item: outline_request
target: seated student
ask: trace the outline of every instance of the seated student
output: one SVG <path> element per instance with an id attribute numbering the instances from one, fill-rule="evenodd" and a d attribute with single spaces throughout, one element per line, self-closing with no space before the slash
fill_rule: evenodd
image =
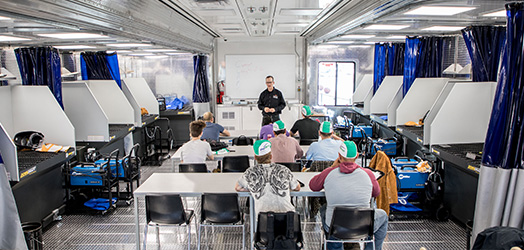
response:
<path id="1" fill-rule="evenodd" d="M 298 133 L 301 140 L 314 140 L 318 139 L 318 132 L 320 124 L 319 122 L 309 118 L 312 114 L 311 108 L 308 105 L 303 106 L 301 112 L 304 119 L 297 120 L 292 127 L 290 131 L 290 136 L 294 136 Z"/>
<path id="2" fill-rule="evenodd" d="M 259 135 L 259 138 L 265 140 L 275 137 L 273 130 L 273 122 L 271 116 L 264 116 L 262 122 L 263 127 L 262 125 Z M 289 136 L 289 132 L 286 132 L 286 136 Z"/>
<path id="3" fill-rule="evenodd" d="M 320 161 L 335 161 L 338 157 L 338 150 L 343 142 L 343 140 L 339 139 L 333 135 L 333 128 L 330 122 L 324 120 L 320 127 L 319 133 L 321 140 L 317 142 L 313 142 L 310 146 L 306 154 L 306 158 L 309 160 Z"/>
<path id="4" fill-rule="evenodd" d="M 338 151 L 338 157 L 332 167 L 326 169 L 311 179 L 309 186 L 312 191 L 319 191 L 324 189 L 327 202 L 327 206 L 324 205 L 320 210 L 324 230 L 328 231 L 330 226 L 333 213 L 335 206 L 371 207 L 371 197 L 377 197 L 380 192 L 380 187 L 373 173 L 369 170 L 361 167 L 355 162 L 358 157 L 357 147 L 353 141 L 344 141 Z M 387 233 L 388 217 L 385 211 L 381 209 L 375 209 L 374 229 L 375 243 L 376 250 L 382 250 L 382 245 Z M 329 250 L 343 250 L 343 243 L 328 243 L 327 245 Z M 366 244 L 365 250 L 373 249 L 372 244 Z"/>
<path id="5" fill-rule="evenodd" d="M 257 140 L 253 146 L 257 165 L 251 167 L 246 170 L 236 184 L 235 190 L 241 192 L 249 191 L 255 200 L 255 210 L 257 219 L 259 212 L 267 212 L 271 211 L 280 213 L 281 212 L 296 211 L 290 199 L 290 191 L 300 191 L 300 184 L 289 169 L 282 165 L 271 163 L 272 155 L 272 144 L 266 140 Z"/>
<path id="6" fill-rule="evenodd" d="M 273 123 L 273 130 L 275 134 L 275 137 L 268 140 L 272 143 L 273 153 L 272 162 L 279 162 L 283 163 L 288 162 L 294 162 L 299 159 L 303 156 L 303 151 L 299 144 L 297 140 L 291 137 L 288 137 L 285 135 L 286 131 L 285 124 L 280 120 Z"/>
<path id="7" fill-rule="evenodd" d="M 219 141 L 219 137 L 220 135 L 225 136 L 230 136 L 230 132 L 227 130 L 222 126 L 220 124 L 214 123 L 214 118 L 213 113 L 209 112 L 205 112 L 203 116 L 203 121 L 205 122 L 206 126 L 203 131 L 202 139 L 210 142 L 211 141 Z"/>
<path id="8" fill-rule="evenodd" d="M 198 120 L 190 123 L 190 131 L 191 141 L 187 142 L 179 149 L 181 152 L 181 163 L 205 163 L 206 157 L 213 161 L 214 157 L 209 143 L 201 140 L 202 133 L 206 125 L 202 120 Z"/>

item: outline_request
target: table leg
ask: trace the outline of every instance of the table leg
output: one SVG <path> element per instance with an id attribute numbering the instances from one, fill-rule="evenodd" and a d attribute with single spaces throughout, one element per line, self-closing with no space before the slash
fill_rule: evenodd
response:
<path id="1" fill-rule="evenodd" d="M 136 249 L 139 250 L 140 250 L 140 228 L 139 217 L 138 202 L 138 198 L 135 194 L 134 196 L 134 208 L 135 216 L 136 234 Z"/>
<path id="2" fill-rule="evenodd" d="M 251 237 L 250 243 L 251 245 L 249 249 L 254 249 L 254 240 L 255 233 L 254 231 L 256 227 L 255 222 L 255 208 L 254 199 L 251 195 L 249 196 L 250 202 L 250 239 Z"/>

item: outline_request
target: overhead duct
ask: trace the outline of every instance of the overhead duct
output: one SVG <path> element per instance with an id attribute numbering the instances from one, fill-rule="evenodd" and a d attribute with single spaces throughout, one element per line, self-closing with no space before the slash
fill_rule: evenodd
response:
<path id="1" fill-rule="evenodd" d="M 70 29 L 86 29 L 99 31 L 135 40 L 149 42 L 153 44 L 183 50 L 195 52 L 208 53 L 212 52 L 213 39 L 219 35 L 201 22 L 180 10 L 169 1 L 114 0 L 110 1 L 78 0 L 34 0 L 18 1 L 0 0 L 1 9 L 0 15 L 22 18 L 37 22 L 52 24 Z"/>
<path id="2" fill-rule="evenodd" d="M 306 27 L 300 35 L 308 39 L 309 43 L 316 44 L 321 43 L 360 26 L 364 24 L 385 16 L 393 14 L 409 5 L 423 1 L 419 0 L 377 0 L 373 1 L 365 0 L 340 0 L 332 3 L 323 11 L 319 15 L 316 20 Z"/>

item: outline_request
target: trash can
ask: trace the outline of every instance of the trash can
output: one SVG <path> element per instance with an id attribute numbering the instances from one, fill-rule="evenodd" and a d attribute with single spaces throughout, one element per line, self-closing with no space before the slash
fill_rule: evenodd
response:
<path id="1" fill-rule="evenodd" d="M 24 233 L 25 240 L 29 250 L 42 250 L 43 248 L 42 233 L 42 227 L 41 223 L 37 222 L 26 222 L 22 223 L 22 229 Z"/>

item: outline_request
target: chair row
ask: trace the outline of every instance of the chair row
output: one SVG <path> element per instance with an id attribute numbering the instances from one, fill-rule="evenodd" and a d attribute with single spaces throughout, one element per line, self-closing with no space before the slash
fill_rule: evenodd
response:
<path id="1" fill-rule="evenodd" d="M 250 161 L 248 156 L 229 156 L 223 158 L 222 162 L 221 171 L 224 172 L 243 172 L 250 167 Z M 179 163 L 179 172 L 208 172 L 207 167 L 205 163 Z M 293 162 L 289 163 L 276 163 L 288 167 L 291 171 L 296 172 L 300 172 L 302 168 L 300 162 Z"/>
<path id="2" fill-rule="evenodd" d="M 322 239 L 325 250 L 327 242 L 368 242 L 373 244 L 373 249 L 375 248 L 373 235 L 374 229 L 374 209 L 370 208 L 340 207 L 335 207 L 329 232 L 322 231 Z M 245 231 L 244 216 L 239 206 L 238 193 L 203 193 L 202 198 L 200 219 L 198 225 L 195 219 L 195 226 L 198 230 L 198 250 L 201 246 L 201 233 L 203 227 L 242 227 L 242 249 L 245 249 Z M 145 197 L 146 205 L 146 224 L 144 230 L 143 250 L 147 245 L 147 233 L 150 226 L 156 227 L 173 226 L 183 226 L 187 227 L 188 242 L 187 246 L 189 250 L 191 245 L 191 228 L 190 224 L 194 217 L 194 210 L 185 209 L 180 194 L 172 194 L 168 195 L 149 195 Z M 275 238 L 292 237 L 292 241 L 299 246 L 303 245 L 299 214 L 291 212 L 291 216 L 287 213 L 259 213 L 255 247 L 272 245 Z M 293 233 L 289 237 L 290 225 L 285 223 L 292 223 Z M 333 241 L 332 236 L 338 239 Z M 159 233 L 157 228 L 157 239 Z"/>

